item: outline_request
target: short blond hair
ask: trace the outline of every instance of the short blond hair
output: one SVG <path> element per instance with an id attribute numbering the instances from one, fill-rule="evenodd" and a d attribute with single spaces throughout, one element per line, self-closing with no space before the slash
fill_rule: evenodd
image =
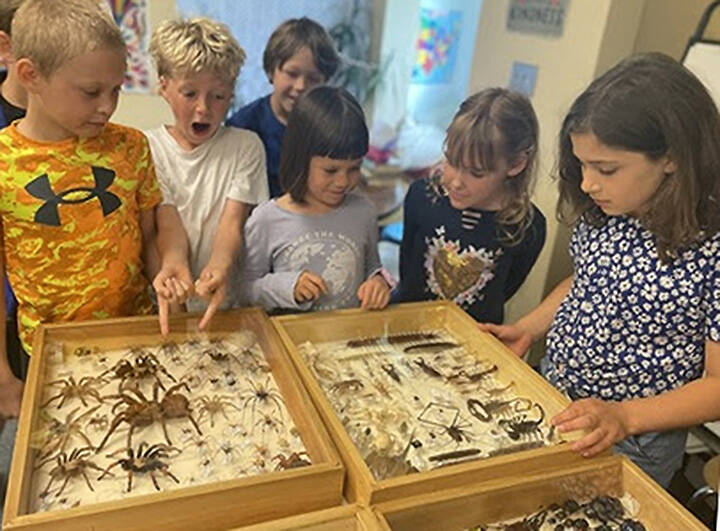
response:
<path id="1" fill-rule="evenodd" d="M 166 20 L 153 32 L 149 51 L 156 65 L 158 76 L 165 76 L 170 78 L 187 76 L 208 70 L 220 79 L 233 85 L 246 58 L 246 54 L 225 24 L 203 17 L 188 19 Z"/>
<path id="2" fill-rule="evenodd" d="M 11 23 L 16 12 L 24 0 L 0 0 L 0 30 L 8 34 L 11 34 Z"/>
<path id="3" fill-rule="evenodd" d="M 48 76 L 74 57 L 100 49 L 115 48 L 125 51 L 126 49 L 122 34 L 107 10 L 103 8 L 97 0 L 25 0 L 17 11 L 12 22 L 11 38 L 13 53 L 16 59 L 29 58 L 42 75 Z"/>

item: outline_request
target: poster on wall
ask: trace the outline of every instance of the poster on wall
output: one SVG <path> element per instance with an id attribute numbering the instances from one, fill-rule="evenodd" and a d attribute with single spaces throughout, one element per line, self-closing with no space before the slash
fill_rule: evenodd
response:
<path id="1" fill-rule="evenodd" d="M 138 93 L 147 93 L 150 89 L 150 64 L 148 48 L 147 0 L 108 0 L 114 18 L 121 30 L 127 47 L 127 56 L 128 64 L 123 87 L 125 91 Z"/>
<path id="2" fill-rule="evenodd" d="M 562 35 L 565 16 L 568 8 L 569 0 L 511 0 L 507 20 L 507 30 L 557 37 Z"/>
<path id="3" fill-rule="evenodd" d="M 451 82 L 457 54 L 462 21 L 462 12 L 454 10 L 431 9 L 423 8 L 420 11 L 420 29 L 418 38 L 416 43 L 417 57 L 411 76 L 411 82 L 417 84 L 441 84 Z"/>

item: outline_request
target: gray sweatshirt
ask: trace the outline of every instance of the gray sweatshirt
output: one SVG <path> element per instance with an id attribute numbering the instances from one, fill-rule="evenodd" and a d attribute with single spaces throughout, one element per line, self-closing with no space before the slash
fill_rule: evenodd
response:
<path id="1" fill-rule="evenodd" d="M 359 303 L 356 293 L 359 286 L 371 276 L 378 272 L 381 266 L 377 247 L 378 231 L 375 209 L 365 197 L 352 193 L 347 195 L 341 206 L 326 214 L 312 215 L 294 213 L 283 209 L 272 199 L 258 206 L 247 221 L 244 232 L 244 249 L 240 292 L 241 302 L 246 305 L 259 305 L 268 310 L 279 309 L 322 310 L 357 307 Z M 316 300 L 299 304 L 295 302 L 293 292 L 298 277 L 305 269 L 323 278 L 330 291 Z"/>

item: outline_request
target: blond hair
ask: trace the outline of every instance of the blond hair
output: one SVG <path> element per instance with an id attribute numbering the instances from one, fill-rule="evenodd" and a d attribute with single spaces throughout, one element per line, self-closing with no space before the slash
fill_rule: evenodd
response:
<path id="1" fill-rule="evenodd" d="M 14 15 L 24 0 L 0 0 L 0 30 L 10 35 L 11 31 L 11 25 Z"/>
<path id="2" fill-rule="evenodd" d="M 29 58 L 42 75 L 48 76 L 74 57 L 103 48 L 115 48 L 125 51 L 125 44 L 120 30 L 106 9 L 96 0 L 25 0 L 17 11 L 12 22 L 11 38 L 13 53 L 16 59 Z"/>
<path id="3" fill-rule="evenodd" d="M 524 168 L 516 175 L 505 179 L 508 199 L 496 216 L 506 242 L 512 245 L 520 242 L 532 222 L 534 212 L 531 202 L 531 196 L 534 186 L 535 170 L 538 148 L 538 121 L 529 99 L 522 94 L 502 88 L 489 88 L 472 95 L 462 103 L 447 131 L 444 147 L 445 157 L 451 166 L 467 170 L 480 170 L 491 172 L 503 161 L 511 167 L 524 159 Z"/>
<path id="4" fill-rule="evenodd" d="M 233 85 L 246 58 L 245 52 L 235 39 L 227 26 L 207 18 L 200 17 L 187 20 L 165 20 L 153 33 L 150 44 L 150 53 L 157 66 L 158 76 L 175 77 L 198 73 L 209 69 L 216 77 Z"/>

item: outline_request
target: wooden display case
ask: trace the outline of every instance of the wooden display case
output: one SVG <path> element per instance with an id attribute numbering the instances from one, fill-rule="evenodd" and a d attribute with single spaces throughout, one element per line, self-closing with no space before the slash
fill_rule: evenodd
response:
<path id="1" fill-rule="evenodd" d="M 250 524 L 341 504 L 344 471 L 339 458 L 308 395 L 301 384 L 279 338 L 262 310 L 253 308 L 219 313 L 215 316 L 204 338 L 222 337 L 239 330 L 250 330 L 264 354 L 267 366 L 282 396 L 291 420 L 312 464 L 301 467 L 275 471 L 275 461 L 266 473 L 214 482 L 211 476 L 206 483 L 99 502 L 75 507 L 33 512 L 30 498 L 33 487 L 31 478 L 39 460 L 39 452 L 30 437 L 38 425 L 42 401 L 47 395 L 45 378 L 49 371 L 48 356 L 58 357 L 58 345 L 62 347 L 61 359 L 68 363 L 78 347 L 93 346 L 92 352 L 84 352 L 89 356 L 99 356 L 109 350 L 161 344 L 170 340 L 180 342 L 198 336 L 199 315 L 172 316 L 170 337 L 160 337 L 156 316 L 42 326 L 36 333 L 29 374 L 25 388 L 5 506 L 3 528 L 10 530 L 112 530 L 125 528 L 174 530 L 197 529 L 212 530 Z M 243 374 L 237 374 L 239 384 L 247 385 Z M 92 482 L 97 482 L 98 472 L 92 472 Z M 235 395 L 239 400 L 243 404 L 242 395 Z M 99 460 L 101 453 L 92 455 Z"/>
<path id="2" fill-rule="evenodd" d="M 383 529 L 395 531 L 460 531 L 476 526 L 521 519 L 554 503 L 562 503 L 568 499 L 588 499 L 600 495 L 621 496 L 630 495 L 640 509 L 632 518 L 643 523 L 648 531 L 662 531 L 671 530 L 698 531 L 708 529 L 656 483 L 624 456 L 611 456 L 589 460 L 581 465 L 547 472 L 492 481 L 482 485 L 469 486 L 381 504 L 376 507 Z"/>
<path id="3" fill-rule="evenodd" d="M 247 527 L 237 528 L 229 531 L 294 531 L 298 530 L 309 531 L 378 531 L 382 529 L 386 529 L 385 524 L 381 524 L 376 513 L 369 509 L 352 504 L 272 521 Z"/>
<path id="4" fill-rule="evenodd" d="M 432 470 L 376 480 L 299 350 L 299 346 L 306 342 L 316 343 L 441 329 L 471 347 L 472 351 L 498 365 L 497 379 L 505 383 L 515 381 L 517 394 L 542 404 L 549 419 L 569 405 L 568 400 L 493 336 L 479 331 L 474 321 L 454 304 L 445 301 L 397 304 L 379 313 L 353 309 L 310 314 L 279 316 L 271 319 L 285 344 L 341 455 L 347 469 L 348 476 L 345 485 L 345 495 L 348 500 L 365 504 L 375 504 L 394 499 L 437 491 L 459 485 L 486 481 L 506 476 L 530 474 L 578 463 L 582 460 L 564 443 L 440 467 Z"/>

